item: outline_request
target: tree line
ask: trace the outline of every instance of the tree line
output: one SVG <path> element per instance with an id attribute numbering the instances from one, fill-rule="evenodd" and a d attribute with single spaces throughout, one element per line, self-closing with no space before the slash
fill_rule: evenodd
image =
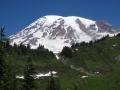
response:
<path id="1" fill-rule="evenodd" d="M 35 77 L 36 72 L 34 67 L 32 58 L 36 57 L 39 58 L 44 59 L 55 58 L 55 54 L 54 56 L 53 52 L 49 51 L 50 50 L 45 49 L 43 45 L 39 45 L 37 49 L 30 49 L 30 45 L 28 44 L 27 46 L 21 43 L 22 44 L 18 45 L 14 43 L 14 44 L 12 47 L 10 44 L 9 39 L 5 38 L 6 34 L 5 36 L 4 29 L 6 28 L 1 28 L 0 31 L 0 90 L 36 90 L 38 89 Z M 28 57 L 26 61 L 27 61 L 24 69 L 24 78 L 23 80 L 19 79 L 16 78 L 16 72 L 12 70 L 11 63 L 10 65 L 9 59 L 7 63 L 5 60 L 5 57 L 10 55 L 14 57 L 15 56 L 26 56 Z M 51 75 L 51 79 L 48 81 L 47 85 L 46 90 L 60 90 L 59 85 L 58 86 L 59 82 L 60 81 L 55 81 L 53 77 Z M 22 86 L 19 86 L 20 82 Z"/>

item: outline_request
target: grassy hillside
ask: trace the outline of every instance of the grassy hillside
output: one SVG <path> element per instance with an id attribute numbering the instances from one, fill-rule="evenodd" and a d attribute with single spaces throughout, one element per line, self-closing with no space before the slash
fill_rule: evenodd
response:
<path id="1" fill-rule="evenodd" d="M 68 90 L 66 89 L 75 90 L 118 90 L 120 89 L 119 84 L 120 86 L 120 76 L 119 78 L 120 73 L 118 70 L 117 72 L 113 72 L 107 75 L 96 77 L 79 78 L 71 78 L 73 79 L 65 78 L 61 78 L 61 90 Z M 75 89 L 75 85 L 77 88 L 78 89 Z"/>
<path id="2" fill-rule="evenodd" d="M 116 37 L 112 38 L 106 38 L 106 40 L 101 41 L 101 42 L 90 45 L 80 46 L 75 47 L 77 48 L 72 49 L 72 58 L 69 59 L 67 63 L 67 65 L 73 65 L 77 67 L 75 68 L 80 68 L 80 67 L 84 69 L 86 71 L 91 72 L 89 71 L 95 72 L 99 71 L 100 73 L 104 74 L 111 71 L 118 70 L 120 69 L 120 62 L 119 58 L 117 61 L 116 57 L 120 55 L 120 37 Z"/>
<path id="3" fill-rule="evenodd" d="M 71 52 L 72 56 L 71 57 L 69 53 L 69 58 L 68 58 L 63 55 L 59 54 L 60 55 L 60 59 L 58 61 L 55 57 L 52 52 L 50 52 L 47 50 L 43 48 L 40 48 L 36 50 L 32 50 L 28 49 L 23 46 L 13 47 L 9 46 L 9 48 L 5 48 L 5 56 L 4 58 L 6 62 L 10 65 L 12 69 L 16 74 L 17 75 L 23 75 L 25 66 L 27 63 L 26 61 L 28 56 L 30 56 L 33 62 L 34 67 L 36 72 L 38 73 L 42 72 L 44 73 L 53 70 L 57 72 L 58 72 L 57 75 L 59 77 L 54 78 L 55 80 L 59 79 L 60 80 L 60 84 L 61 90 L 68 90 L 66 89 L 75 90 L 119 90 L 120 78 L 119 79 L 120 71 L 119 73 L 120 67 L 120 61 L 118 57 L 116 60 L 116 57 L 120 55 L 120 37 L 115 37 L 113 38 L 106 38 L 106 40 L 101 41 L 101 42 L 89 45 L 81 46 L 78 45 L 77 47 L 71 49 L 72 53 Z M 45 90 L 47 83 L 50 78 L 51 77 L 43 77 L 37 80 L 36 79 L 38 89 L 36 90 Z M 17 84 L 18 90 L 22 87 L 22 81 L 18 79 Z M 81 78 L 83 75 L 87 75 L 85 74 L 89 74 L 87 78 Z M 95 72 L 101 72 L 97 75 L 95 75 Z"/>
<path id="4" fill-rule="evenodd" d="M 77 76 L 81 73 L 76 71 L 76 70 L 71 69 L 68 65 L 64 65 L 61 61 L 62 60 L 57 60 L 55 56 L 53 57 L 47 55 L 49 54 L 45 53 L 45 55 L 43 52 L 43 57 L 41 54 L 37 55 L 31 55 L 28 53 L 29 54 L 24 55 L 20 54 L 22 55 L 10 54 L 8 56 L 6 52 L 6 54 L 5 61 L 9 64 L 10 64 L 11 67 L 13 71 L 16 71 L 14 72 L 18 75 L 23 75 L 24 70 L 25 66 L 27 63 L 27 59 L 29 55 L 31 56 L 31 60 L 32 59 L 35 70 L 37 73 L 44 73 L 48 72 L 47 73 L 52 70 L 58 72 L 58 74 L 57 72 L 58 76 L 67 76 L 69 77 L 77 75 Z M 44 50 L 41 51 L 44 52 Z"/>

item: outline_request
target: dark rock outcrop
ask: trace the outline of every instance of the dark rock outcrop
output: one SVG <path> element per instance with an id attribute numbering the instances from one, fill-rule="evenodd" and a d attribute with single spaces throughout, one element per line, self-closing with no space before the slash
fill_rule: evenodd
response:
<path id="1" fill-rule="evenodd" d="M 111 25 L 108 21 L 104 20 L 98 20 L 100 21 L 96 21 L 96 25 L 98 26 L 98 32 L 105 32 L 114 33 L 118 30 L 116 28 Z"/>

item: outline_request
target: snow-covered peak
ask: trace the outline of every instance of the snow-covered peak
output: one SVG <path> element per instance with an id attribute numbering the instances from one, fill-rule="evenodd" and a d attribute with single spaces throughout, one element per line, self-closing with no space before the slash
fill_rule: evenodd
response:
<path id="1" fill-rule="evenodd" d="M 62 16 L 56 15 L 45 15 L 47 16 L 43 16 L 45 17 L 50 20 L 50 19 L 57 20 L 58 18 L 62 18 Z"/>
<path id="2" fill-rule="evenodd" d="M 16 34 L 9 37 L 12 45 L 13 45 L 15 41 L 16 44 L 24 43 L 22 44 L 27 44 L 29 43 L 33 49 L 37 48 L 39 45 L 40 44 L 44 45 L 44 47 L 55 53 L 57 53 L 61 51 L 64 46 L 68 46 L 70 47 L 72 43 L 78 43 L 83 41 L 88 42 L 91 40 L 95 40 L 100 38 L 108 34 L 113 35 L 116 33 L 117 33 L 115 28 L 108 22 L 104 21 L 95 21 L 91 20 L 76 16 L 69 16 L 65 17 L 56 15 L 47 15 L 38 19 L 34 22 L 30 24 L 30 25 L 26 27 L 22 30 L 20 31 Z"/>

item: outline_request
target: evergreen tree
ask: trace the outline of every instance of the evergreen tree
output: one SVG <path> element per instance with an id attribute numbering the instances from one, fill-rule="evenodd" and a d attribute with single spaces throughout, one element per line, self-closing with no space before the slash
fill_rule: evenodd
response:
<path id="1" fill-rule="evenodd" d="M 75 45 L 76 49 L 79 45 L 79 43 L 76 43 Z"/>
<path id="2" fill-rule="evenodd" d="M 62 56 L 69 57 L 67 58 L 72 58 L 72 51 L 69 47 L 65 46 L 62 51 Z"/>
<path id="3" fill-rule="evenodd" d="M 85 41 L 82 41 L 80 44 L 80 46 L 85 46 L 86 45 Z"/>
<path id="4" fill-rule="evenodd" d="M 116 37 L 120 37 L 120 33 L 119 32 L 116 36 Z"/>
<path id="5" fill-rule="evenodd" d="M 13 84 L 14 86 L 13 81 L 17 79 L 16 78 L 13 73 L 11 69 L 10 62 L 8 63 L 6 63 L 4 59 L 5 55 L 5 47 L 8 48 L 6 46 L 7 45 L 10 43 L 8 43 L 9 41 L 7 43 L 6 42 L 7 41 L 3 38 L 5 37 L 4 30 L 4 29 L 3 27 L 0 31 L 0 90 L 12 90 L 16 90 L 15 86 L 14 89 L 13 88 Z M 5 43 L 7 44 L 5 45 Z"/>
<path id="6" fill-rule="evenodd" d="M 4 28 L 1 28 L 0 31 L 0 89 L 2 89 L 4 84 L 5 70 L 5 66 L 4 55 L 4 51 L 3 48 L 4 50 L 3 46 L 4 42 L 3 44 L 3 39 L 5 35 L 4 32 Z"/>
<path id="7" fill-rule="evenodd" d="M 51 80 L 49 82 L 50 86 L 49 84 L 49 89 L 47 90 L 57 90 L 56 84 L 54 79 L 52 77 Z"/>
<path id="8" fill-rule="evenodd" d="M 91 41 L 90 40 L 89 45 L 92 45 L 93 43 L 93 41 Z"/>
<path id="9" fill-rule="evenodd" d="M 13 86 L 12 90 L 18 90 L 17 87 L 17 82 L 16 75 L 17 74 L 13 73 L 13 79 L 14 77 L 12 84 L 12 88 Z"/>
<path id="10" fill-rule="evenodd" d="M 3 48 L 0 47 L 0 90 L 3 90 L 4 86 L 4 82 L 5 72 L 5 67 L 4 54 Z"/>
<path id="11" fill-rule="evenodd" d="M 60 83 L 58 78 L 57 83 L 53 77 L 52 71 L 51 70 L 51 75 L 50 82 L 49 80 L 47 86 L 46 90 L 60 90 Z"/>
<path id="12" fill-rule="evenodd" d="M 28 42 L 27 46 L 27 50 L 30 50 L 30 44 Z"/>
<path id="13" fill-rule="evenodd" d="M 3 81 L 4 79 L 4 86 L 3 84 L 4 90 L 16 90 L 17 89 L 16 86 L 16 82 L 15 84 L 16 78 L 15 73 L 13 72 L 11 68 L 10 63 L 8 63 L 7 65 L 6 63 L 5 75 Z"/>
<path id="14" fill-rule="evenodd" d="M 19 48 L 22 54 L 25 55 L 26 55 L 27 51 L 27 48 L 24 44 L 20 43 Z"/>
<path id="15" fill-rule="evenodd" d="M 5 72 L 4 67 L 5 62 L 4 59 L 4 53 L 3 48 L 0 47 L 0 78 L 3 78 L 4 76 L 4 70 Z"/>
<path id="16" fill-rule="evenodd" d="M 39 44 L 39 47 L 38 45 L 37 50 L 45 49 L 44 48 L 44 46 Z"/>
<path id="17" fill-rule="evenodd" d="M 57 82 L 56 86 L 57 84 L 57 90 L 60 90 L 60 82 L 58 78 Z"/>
<path id="18" fill-rule="evenodd" d="M 78 90 L 76 85 L 74 85 L 74 90 Z"/>
<path id="19" fill-rule="evenodd" d="M 28 57 L 27 64 L 24 71 L 24 85 L 23 86 L 24 90 L 33 90 L 31 89 L 35 88 L 35 79 L 33 78 L 35 78 L 34 74 L 35 74 L 34 68 L 31 57 Z"/>
<path id="20" fill-rule="evenodd" d="M 0 29 L 0 40 L 2 41 L 5 36 L 6 36 L 4 32 L 5 27 L 4 27 Z"/>
<path id="21" fill-rule="evenodd" d="M 73 49 L 75 49 L 75 44 L 73 43 L 71 47 Z"/>
<path id="22" fill-rule="evenodd" d="M 16 43 L 14 43 L 13 47 L 13 51 L 15 55 L 18 55 L 18 47 Z"/>

